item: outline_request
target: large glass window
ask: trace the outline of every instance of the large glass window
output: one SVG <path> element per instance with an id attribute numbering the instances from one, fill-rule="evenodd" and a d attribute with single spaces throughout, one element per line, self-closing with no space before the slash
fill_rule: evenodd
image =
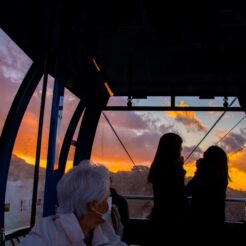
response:
<path id="1" fill-rule="evenodd" d="M 139 112 L 133 111 L 106 111 L 102 113 L 97 130 L 92 153 L 92 161 L 106 165 L 109 169 L 113 178 L 113 185 L 121 194 L 126 195 L 148 196 L 152 194 L 152 189 L 147 182 L 147 176 L 150 166 L 155 154 L 160 136 L 167 132 L 175 132 L 181 135 L 183 139 L 183 149 L 182 153 L 185 160 L 191 152 L 210 129 L 223 112 L 164 111 Z M 245 112 L 227 112 L 192 154 L 185 162 L 186 176 L 187 181 L 194 175 L 195 169 L 195 161 L 202 156 L 203 152 L 211 145 L 219 145 L 227 152 L 229 159 L 229 167 L 230 179 L 227 192 L 228 197 L 237 197 L 246 198 L 246 169 L 245 165 L 246 157 L 246 149 L 244 148 L 246 141 L 246 120 L 243 119 Z M 151 200 L 129 200 L 130 211 L 131 217 L 145 217 L 149 214 L 152 204 Z M 231 201 L 227 203 L 227 219 L 237 221 L 243 217 L 245 204 Z M 189 105 L 194 106 L 209 106 L 216 102 L 223 103 L 223 98 L 217 98 L 207 102 L 206 105 L 197 105 L 196 99 L 189 98 Z M 105 118 L 104 114 L 113 126 L 114 132 Z M 116 136 L 114 130 L 124 145 L 124 148 Z M 238 206 L 241 206 L 241 210 L 235 215 Z M 229 103 L 234 98 L 228 98 Z M 239 106 L 237 101 L 235 101 L 235 106 Z M 242 120 L 235 128 L 234 126 L 242 119 Z M 126 98 L 121 99 L 126 102 Z"/>
<path id="2" fill-rule="evenodd" d="M 0 113 L 0 135 L 9 110 L 19 87 L 25 75 L 32 63 L 31 59 L 11 40 L 0 27 L 0 88 L 1 86 L 0 95 L 1 100 Z"/>
<path id="3" fill-rule="evenodd" d="M 37 137 L 39 117 L 40 101 L 40 96 L 42 89 L 42 83 L 40 83 L 36 89 L 30 101 L 23 118 L 18 132 L 13 151 L 11 160 L 7 185 L 5 203 L 7 208 L 5 214 L 5 225 L 6 231 L 30 225 L 31 208 L 32 200 L 34 165 L 35 164 L 36 152 Z M 41 206 L 43 197 L 38 197 L 38 203 L 37 210 L 38 214 L 41 213 Z M 40 175 L 44 178 L 45 169 L 41 168 L 40 171 Z M 40 179 L 40 189 L 43 190 L 42 186 L 44 182 Z"/>

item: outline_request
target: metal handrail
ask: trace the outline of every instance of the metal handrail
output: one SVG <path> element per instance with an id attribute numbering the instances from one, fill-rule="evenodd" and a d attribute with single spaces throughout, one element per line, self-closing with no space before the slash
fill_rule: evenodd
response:
<path id="1" fill-rule="evenodd" d="M 8 231 L 5 232 L 5 241 L 10 240 L 14 238 L 26 235 L 31 229 L 31 227 L 23 227 L 14 230 Z M 142 195 L 123 195 L 124 198 L 128 200 L 153 200 L 153 196 L 151 195 L 146 196 Z M 246 198 L 230 197 L 226 197 L 226 201 L 229 202 L 245 202 L 246 204 Z M 239 222 L 234 222 L 237 223 L 242 223 L 241 221 Z M 189 197 L 188 197 L 189 199 L 191 198 Z M 142 218 L 137 218 L 140 219 Z"/>
<path id="2" fill-rule="evenodd" d="M 134 106 L 130 107 L 124 106 L 105 106 L 103 109 L 103 111 L 202 111 L 200 112 L 209 111 L 219 111 L 238 112 L 242 112 L 244 111 L 243 108 L 239 107 L 227 107 L 229 108 L 221 107 L 212 107 L 200 106 L 202 107 L 196 106 L 181 107 L 159 106 Z"/>
<path id="3" fill-rule="evenodd" d="M 149 195 L 150 196 L 136 195 L 123 195 L 124 198 L 128 200 L 153 200 L 153 196 Z M 228 202 L 246 202 L 246 198 L 232 197 L 226 197 L 225 201 L 226 200 Z M 189 200 L 192 197 L 188 197 Z"/>
<path id="4" fill-rule="evenodd" d="M 15 229 L 7 231 L 5 231 L 5 241 L 6 241 L 16 238 L 24 236 L 29 233 L 29 232 L 31 229 L 31 227 L 29 226 L 25 227 L 22 227 Z"/>

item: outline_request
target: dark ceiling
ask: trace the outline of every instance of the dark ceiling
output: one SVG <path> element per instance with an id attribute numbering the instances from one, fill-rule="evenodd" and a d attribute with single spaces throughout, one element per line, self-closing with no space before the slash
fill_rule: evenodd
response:
<path id="1" fill-rule="evenodd" d="M 232 96 L 237 95 L 245 90 L 246 40 L 246 4 L 234 0 L 228 1 L 205 0 L 201 1 L 180 1 L 128 0 L 120 1 L 111 0 L 77 1 L 73 0 L 67 1 L 38 0 L 34 1 L 26 0 L 10 0 L 1 5 L 0 19 L 2 28 L 34 61 L 42 59 L 49 52 L 50 70 L 52 74 L 58 73 L 63 76 L 67 82 L 67 87 L 78 96 L 82 97 L 89 93 L 95 93 L 102 79 L 107 81 L 115 95 L 152 96 L 156 95 L 209 96 Z M 93 57 L 101 68 L 102 73 L 98 74 L 92 61 Z"/>

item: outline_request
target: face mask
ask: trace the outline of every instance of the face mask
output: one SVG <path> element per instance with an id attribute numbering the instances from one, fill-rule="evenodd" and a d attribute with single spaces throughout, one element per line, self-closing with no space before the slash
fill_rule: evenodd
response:
<path id="1" fill-rule="evenodd" d="M 107 201 L 108 205 L 108 209 L 105 213 L 101 213 L 97 211 L 96 212 L 101 215 L 101 218 L 106 221 L 107 221 L 111 218 L 112 204 L 112 197 L 108 197 Z"/>

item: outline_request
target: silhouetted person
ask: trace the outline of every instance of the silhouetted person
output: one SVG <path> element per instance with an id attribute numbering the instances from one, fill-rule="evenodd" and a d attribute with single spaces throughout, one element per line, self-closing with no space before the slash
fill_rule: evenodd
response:
<path id="1" fill-rule="evenodd" d="M 187 208 L 187 199 L 185 193 L 185 188 L 184 181 L 185 171 L 183 168 L 183 157 L 181 156 L 182 146 L 182 140 L 180 136 L 174 133 L 166 133 L 160 139 L 159 144 L 149 172 L 148 181 L 153 185 L 154 203 L 150 218 L 151 222 L 151 229 L 152 231 L 150 240 L 148 240 L 148 245 L 162 245 L 163 240 L 171 243 L 171 245 L 175 245 L 175 242 L 180 242 L 184 241 L 183 234 Z"/>
<path id="2" fill-rule="evenodd" d="M 110 186 L 110 191 L 112 199 L 112 204 L 115 205 L 119 213 L 120 217 L 120 222 L 122 223 L 123 227 L 123 231 L 121 237 L 123 241 L 129 243 L 128 241 L 129 227 L 129 210 L 127 200 L 117 192 L 115 188 L 112 187 L 112 177 L 110 177 L 111 187 Z M 117 211 L 114 212 L 116 212 L 115 216 L 112 216 L 112 222 L 115 228 L 117 227 L 118 222 L 113 220 L 116 219 L 117 221 Z"/>
<path id="3" fill-rule="evenodd" d="M 221 242 L 220 236 L 224 228 L 225 216 L 225 205 L 226 191 L 228 183 L 229 176 L 228 175 L 228 165 L 227 156 L 223 149 L 217 146 L 211 146 L 204 152 L 203 159 L 199 159 L 197 162 L 197 169 L 194 176 L 187 185 L 186 190 L 187 190 L 187 194 L 191 196 L 190 205 L 191 224 L 193 228 L 193 233 L 195 233 L 199 239 L 204 234 L 204 229 L 206 232 L 206 236 L 204 239 L 208 241 L 212 238 L 218 239 Z"/>

